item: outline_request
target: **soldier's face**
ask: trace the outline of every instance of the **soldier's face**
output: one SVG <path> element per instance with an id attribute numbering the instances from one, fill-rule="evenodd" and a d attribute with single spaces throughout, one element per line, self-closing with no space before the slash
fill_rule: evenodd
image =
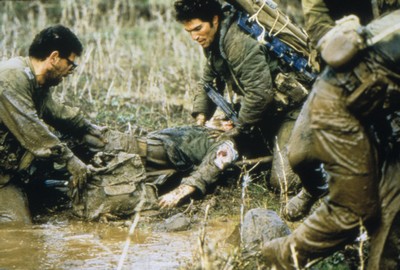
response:
<path id="1" fill-rule="evenodd" d="M 58 85 L 63 79 L 65 77 L 72 73 L 74 69 L 75 69 L 77 65 L 75 63 L 76 56 L 73 52 L 71 55 L 66 58 L 61 58 L 58 54 L 52 59 L 51 60 L 51 64 L 46 74 L 45 85 L 49 87 Z"/>
<path id="2" fill-rule="evenodd" d="M 219 21 L 218 16 L 214 16 L 212 25 L 210 22 L 203 21 L 199 19 L 194 19 L 187 21 L 183 23 L 185 30 L 191 35 L 192 39 L 200 44 L 203 48 L 207 48 L 211 45 L 215 38 L 218 27 Z"/>

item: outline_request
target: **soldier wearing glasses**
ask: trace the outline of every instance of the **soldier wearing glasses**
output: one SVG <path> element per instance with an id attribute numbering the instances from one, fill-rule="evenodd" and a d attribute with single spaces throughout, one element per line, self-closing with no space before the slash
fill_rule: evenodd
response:
<path id="1" fill-rule="evenodd" d="M 88 171 L 86 165 L 55 135 L 54 130 L 78 136 L 83 139 L 87 133 L 101 138 L 101 129 L 85 120 L 78 109 L 66 106 L 53 100 L 50 88 L 57 85 L 76 68 L 75 59 L 81 55 L 83 48 L 81 43 L 74 33 L 62 25 L 55 25 L 42 30 L 34 39 L 29 49 L 29 57 L 16 57 L 0 62 L 0 223 L 15 222 L 30 223 L 30 216 L 20 174 L 28 168 L 34 159 L 44 160 L 49 159 L 64 164 L 72 177 L 71 186 L 74 190 L 82 188 L 85 183 Z"/>

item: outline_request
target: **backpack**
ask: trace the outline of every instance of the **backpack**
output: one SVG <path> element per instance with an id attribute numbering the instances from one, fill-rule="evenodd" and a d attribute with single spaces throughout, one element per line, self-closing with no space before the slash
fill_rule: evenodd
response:
<path id="1" fill-rule="evenodd" d="M 360 33 L 361 25 L 358 17 L 354 15 L 350 15 L 336 21 L 336 26 L 327 32 L 319 41 L 316 48 L 320 51 L 322 59 L 330 66 L 334 68 L 339 68 L 344 66 L 352 60 L 366 45 L 364 37 Z"/>
<path id="2" fill-rule="evenodd" d="M 155 186 L 146 182 L 146 174 L 140 156 L 136 154 L 129 154 L 124 152 L 112 153 L 99 152 L 93 159 L 96 167 L 92 169 L 93 173 L 87 181 L 87 185 L 81 201 L 73 200 L 72 211 L 75 216 L 88 220 L 95 220 L 104 215 L 110 217 L 121 218 L 128 217 L 138 211 L 153 209 L 157 208 L 157 190 Z"/>
<path id="3" fill-rule="evenodd" d="M 397 67 L 397 62 L 400 57 L 398 50 L 397 42 L 388 42 L 391 40 L 400 40 L 400 10 L 396 10 L 382 17 L 371 22 L 365 27 L 361 25 L 358 17 L 354 15 L 347 16 L 335 22 L 335 26 L 323 36 L 318 43 L 317 48 L 321 53 L 322 59 L 329 65 L 334 68 L 340 68 L 351 62 L 362 51 L 367 48 L 372 47 L 386 59 L 393 60 L 388 64 Z"/>
<path id="4" fill-rule="evenodd" d="M 291 22 L 288 16 L 279 10 L 278 5 L 271 0 L 258 1 L 246 0 L 225 0 L 237 9 L 239 14 L 238 25 L 246 32 L 255 38 L 260 42 L 266 45 L 268 49 L 295 71 L 303 73 L 307 77 L 309 81 L 313 81 L 317 77 L 313 70 L 317 69 L 316 52 L 310 49 L 307 35 L 305 31 Z"/>

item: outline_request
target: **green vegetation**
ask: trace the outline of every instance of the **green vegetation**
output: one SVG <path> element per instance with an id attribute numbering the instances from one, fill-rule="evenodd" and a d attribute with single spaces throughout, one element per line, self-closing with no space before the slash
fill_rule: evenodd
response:
<path id="1" fill-rule="evenodd" d="M 200 46 L 194 44 L 179 24 L 173 18 L 172 0 L 102 0 L 6 1 L 2 0 L 0 4 L 0 61 L 18 55 L 27 55 L 27 50 L 35 34 L 47 26 L 60 23 L 68 27 L 79 36 L 84 46 L 84 53 L 78 61 L 79 67 L 71 76 L 55 89 L 55 95 L 66 102 L 81 108 L 85 114 L 97 123 L 125 132 L 135 125 L 151 130 L 191 123 L 190 110 L 192 97 L 201 73 L 202 53 Z M 239 214 L 240 203 L 245 203 L 246 207 L 269 207 L 279 211 L 280 203 L 259 183 L 249 186 L 246 201 L 240 201 L 240 184 L 236 183 L 233 188 L 239 195 L 235 198 L 229 197 L 231 193 L 225 193 L 225 203 Z M 213 265 L 218 267 L 230 264 L 238 269 L 249 269 L 240 259 L 240 254 L 236 251 L 227 259 L 218 260 L 218 250 L 203 248 L 200 253 L 210 252 Z M 342 254 L 338 254 L 319 264 L 320 269 L 348 269 L 345 267 L 339 268 L 344 259 Z M 287 6 L 300 23 L 299 2 L 295 1 L 294 6 Z M 288 1 L 283 1 L 286 7 Z"/>
<path id="2" fill-rule="evenodd" d="M 2 38 L 0 40 L 0 60 L 17 55 L 25 55 L 34 35 L 47 26 L 60 23 L 68 27 L 78 35 L 84 46 L 84 52 L 79 61 L 79 66 L 75 73 L 56 88 L 55 94 L 64 100 L 84 109 L 85 113 L 98 123 L 124 131 L 131 126 L 138 125 L 151 130 L 188 123 L 191 121 L 189 112 L 192 93 L 196 86 L 199 77 L 202 58 L 201 49 L 193 43 L 173 17 L 172 0 L 149 0 L 141 1 L 119 0 L 114 1 L 102 0 L 62 0 L 58 1 L 0 1 L 0 29 Z"/>

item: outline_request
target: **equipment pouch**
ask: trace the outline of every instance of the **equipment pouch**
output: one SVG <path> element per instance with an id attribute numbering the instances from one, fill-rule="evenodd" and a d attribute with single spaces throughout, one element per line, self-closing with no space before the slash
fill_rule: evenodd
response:
<path id="1" fill-rule="evenodd" d="M 295 78 L 295 73 L 278 73 L 276 77 L 274 82 L 276 87 L 276 90 L 274 94 L 274 98 L 276 106 L 278 111 L 286 111 L 297 107 L 301 105 L 307 96 L 309 91 Z"/>
<path id="2" fill-rule="evenodd" d="M 385 77 L 378 75 L 371 75 L 367 81 L 365 81 L 348 96 L 346 102 L 348 109 L 357 115 L 362 117 L 366 117 L 372 114 L 377 107 L 382 107 L 385 101 L 387 85 L 387 81 Z"/>
<path id="3" fill-rule="evenodd" d="M 98 168 L 93 168 L 93 172 L 87 183 L 82 202 L 73 203 L 73 213 L 77 216 L 89 220 L 95 220 L 103 215 L 112 216 L 116 218 L 123 218 L 133 214 L 137 211 L 153 209 L 157 206 L 157 190 L 154 186 L 146 182 L 146 175 L 145 170 L 139 155 L 122 152 L 115 154 L 100 152 L 95 155 L 94 162 L 103 165 Z"/>
<path id="4" fill-rule="evenodd" d="M 348 63 L 357 55 L 359 51 L 365 48 L 366 44 L 364 38 L 359 33 L 362 28 L 359 21 L 358 17 L 354 15 L 351 15 L 337 21 L 335 26 L 323 36 L 318 43 L 317 48 L 320 51 L 322 59 L 330 66 L 334 68 L 338 68 L 342 67 Z"/>

